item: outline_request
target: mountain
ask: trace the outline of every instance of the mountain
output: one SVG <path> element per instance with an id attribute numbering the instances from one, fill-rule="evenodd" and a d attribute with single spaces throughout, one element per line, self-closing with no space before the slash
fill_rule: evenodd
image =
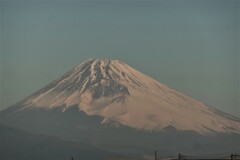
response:
<path id="1" fill-rule="evenodd" d="M 70 71 L 62 77 L 16 105 L 21 106 L 16 110 L 30 110 L 34 108 L 40 108 L 49 110 L 61 107 L 63 113 L 68 108 L 74 105 L 78 105 L 80 110 L 90 116 L 97 115 L 104 118 L 101 123 L 105 124 L 110 123 L 114 123 L 119 124 L 140 130 L 159 131 L 167 127 L 173 127 L 178 130 L 188 130 L 195 131 L 199 133 L 222 132 L 240 132 L 240 120 L 209 107 L 200 102 L 188 97 L 183 94 L 172 89 L 149 77 L 132 68 L 123 62 L 116 60 L 99 60 L 91 59 L 84 62 Z"/>
<path id="2" fill-rule="evenodd" d="M 152 149 L 159 147 L 166 153 L 171 153 L 179 151 L 185 151 L 191 153 L 196 152 L 201 152 L 233 151 L 240 146 L 236 138 L 240 139 L 240 119 L 232 116 L 210 107 L 167 86 L 134 69 L 122 61 L 105 59 L 89 59 L 74 68 L 61 77 L 35 93 L 16 104 L 0 112 L 0 118 L 2 123 L 6 125 L 20 128 L 31 132 L 57 136 L 66 139 L 76 141 L 83 141 L 94 146 L 114 151 L 119 151 L 135 153 L 144 152 L 152 152 Z"/>
<path id="3" fill-rule="evenodd" d="M 65 141 L 55 137 L 41 135 L 37 135 L 33 134 L 17 129 L 5 126 L 0 124 L 0 158 L 3 160 L 39 160 L 46 159 L 44 160 L 61 159 L 71 159 L 72 156 L 75 159 L 81 157 L 81 158 L 90 160 L 99 159 L 104 160 L 110 158 L 117 157 L 117 155 L 113 153 L 102 150 L 83 143 L 80 143 Z"/>

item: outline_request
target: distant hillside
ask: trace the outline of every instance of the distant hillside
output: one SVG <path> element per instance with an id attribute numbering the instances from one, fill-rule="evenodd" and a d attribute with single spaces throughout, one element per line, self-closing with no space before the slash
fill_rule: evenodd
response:
<path id="1" fill-rule="evenodd" d="M 78 143 L 65 141 L 55 137 L 49 136 L 37 135 L 13 128 L 7 127 L 3 125 L 0 125 L 0 159 L 3 160 L 70 160 L 72 158 L 80 160 L 80 159 L 95 160 L 101 160 L 113 157 L 117 157 L 116 154 L 99 149 L 82 143 Z"/>

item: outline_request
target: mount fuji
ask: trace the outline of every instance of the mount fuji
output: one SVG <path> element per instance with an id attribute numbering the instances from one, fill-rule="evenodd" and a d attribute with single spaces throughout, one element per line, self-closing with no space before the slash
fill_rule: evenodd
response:
<path id="1" fill-rule="evenodd" d="M 56 136 L 73 141 L 83 141 L 100 148 L 113 151 L 121 151 L 134 153 L 138 153 L 143 151 L 150 151 L 154 148 L 159 148 L 166 153 L 171 153 L 181 151 L 192 153 L 210 152 L 209 148 L 214 147 L 214 153 L 218 152 L 239 151 L 240 144 L 237 140 L 240 136 L 240 119 L 232 116 L 213 108 L 209 107 L 203 103 L 187 96 L 169 87 L 134 69 L 125 63 L 119 60 L 99 59 L 88 59 L 42 89 L 12 106 L 0 112 L 0 122 L 6 125 L 26 130 L 32 132 Z M 189 142 L 189 146 L 183 145 Z"/>

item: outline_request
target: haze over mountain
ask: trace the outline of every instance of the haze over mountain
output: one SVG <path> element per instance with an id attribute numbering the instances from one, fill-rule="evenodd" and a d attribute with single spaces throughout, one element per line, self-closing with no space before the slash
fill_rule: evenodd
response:
<path id="1" fill-rule="evenodd" d="M 151 149 L 163 143 L 162 149 L 167 153 L 172 153 L 178 151 L 192 151 L 192 147 L 184 146 L 185 140 L 197 147 L 197 153 L 209 149 L 203 145 L 214 146 L 214 152 L 221 151 L 236 150 L 240 144 L 233 139 L 240 136 L 240 119 L 232 116 L 210 107 L 171 88 L 134 69 L 122 61 L 105 59 L 89 59 L 74 68 L 61 77 L 22 101 L 6 109 L 0 113 L 1 122 L 7 125 L 27 130 L 33 132 L 62 137 L 62 138 L 77 141 L 82 141 L 98 147 L 116 151 L 123 150 L 127 153 L 130 149 L 134 153 L 147 148 L 151 151 Z M 225 138 L 224 147 L 219 140 L 227 135 L 232 139 Z M 125 146 L 132 146 L 132 149 L 123 148 Z M 217 137 L 210 137 L 217 134 Z M 175 143 L 171 141 L 175 138 Z"/>

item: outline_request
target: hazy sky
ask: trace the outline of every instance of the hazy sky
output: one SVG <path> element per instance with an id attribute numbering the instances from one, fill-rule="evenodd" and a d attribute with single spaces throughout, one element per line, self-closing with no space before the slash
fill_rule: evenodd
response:
<path id="1" fill-rule="evenodd" d="M 240 49 L 240 1 L 234 0 L 216 1 L 212 0 L 166 1 L 105 1 L 99 0 L 94 2 L 66 1 L 31 1 L 24 2 L 0 0 L 1 44 L 1 78 L 0 109 L 6 108 L 43 87 L 69 70 L 74 66 L 89 58 L 106 58 L 123 60 L 131 66 L 169 86 L 209 105 L 236 116 L 240 117 L 240 97 L 239 93 L 240 69 L 239 59 Z"/>

